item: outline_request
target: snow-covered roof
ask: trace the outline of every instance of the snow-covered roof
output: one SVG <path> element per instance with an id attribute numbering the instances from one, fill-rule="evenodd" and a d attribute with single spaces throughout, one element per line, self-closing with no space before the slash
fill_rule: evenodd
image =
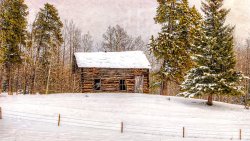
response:
<path id="1" fill-rule="evenodd" d="M 143 69 L 145 68 L 149 69 L 152 67 L 151 66 L 145 54 L 141 51 L 127 51 L 123 52 L 78 52 L 74 54 L 76 59 L 77 66 L 80 68 L 139 68 Z"/>

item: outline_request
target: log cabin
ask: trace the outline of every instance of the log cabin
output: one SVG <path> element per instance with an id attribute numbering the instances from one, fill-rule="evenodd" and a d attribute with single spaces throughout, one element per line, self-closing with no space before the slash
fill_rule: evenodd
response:
<path id="1" fill-rule="evenodd" d="M 149 70 L 152 68 L 145 54 L 141 51 L 126 51 L 124 52 L 78 52 L 74 54 L 74 67 L 73 65 L 74 70 L 74 74 L 78 77 L 79 81 L 79 92 L 84 93 L 144 93 L 149 93 Z"/>

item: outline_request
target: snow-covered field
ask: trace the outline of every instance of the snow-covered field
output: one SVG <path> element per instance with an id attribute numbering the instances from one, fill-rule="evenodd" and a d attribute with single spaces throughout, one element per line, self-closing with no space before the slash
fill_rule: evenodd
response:
<path id="1" fill-rule="evenodd" d="M 0 106 L 3 112 L 3 118 L 0 122 L 0 141 L 214 141 L 221 140 L 219 141 L 239 140 L 239 130 L 242 129 L 242 140 L 250 140 L 250 111 L 245 110 L 243 106 L 226 104 L 217 102 L 211 107 L 205 105 L 205 101 L 201 100 L 187 99 L 179 97 L 168 97 L 152 95 L 132 94 L 56 94 L 52 95 L 28 95 L 8 96 L 4 95 L 0 96 Z M 58 114 L 61 113 L 61 125 L 57 127 Z M 122 121 L 124 124 L 124 132 L 120 133 Z M 185 138 L 182 137 L 183 127 L 185 127 Z"/>

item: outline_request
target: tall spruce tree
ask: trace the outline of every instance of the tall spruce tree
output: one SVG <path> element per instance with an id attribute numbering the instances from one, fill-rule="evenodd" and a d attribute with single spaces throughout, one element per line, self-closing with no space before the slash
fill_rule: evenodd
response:
<path id="1" fill-rule="evenodd" d="M 155 18 L 156 23 L 161 24 L 162 28 L 160 33 L 159 33 L 157 38 L 152 37 L 150 45 L 151 46 L 151 50 L 159 61 L 162 61 L 162 65 L 159 73 L 161 81 L 161 95 L 168 95 L 168 82 L 172 81 L 178 84 L 182 82 L 187 71 L 193 66 L 193 62 L 191 58 L 191 54 L 192 54 L 197 42 L 195 41 L 199 38 L 194 37 L 198 34 L 198 26 L 200 22 L 201 16 L 195 8 L 196 7 L 190 8 L 187 0 L 157 0 L 159 5 L 157 9 L 157 14 Z"/>
<path id="2" fill-rule="evenodd" d="M 24 4 L 24 0 L 2 0 L 0 4 L 0 36 L 1 40 L 0 55 L 0 59 L 2 63 L 6 73 L 6 75 L 8 86 L 8 94 L 12 95 L 13 91 L 12 89 L 13 77 L 13 73 L 16 69 L 18 65 L 22 63 L 22 54 L 21 49 L 25 46 L 26 36 L 26 29 L 27 23 L 26 16 L 28 15 L 27 6 L 28 5 Z"/>
<path id="3" fill-rule="evenodd" d="M 184 92 L 182 93 L 186 96 L 191 96 L 208 95 L 208 100 L 207 104 L 212 106 L 212 95 L 236 95 L 243 94 L 242 88 L 239 84 L 243 77 L 241 73 L 236 72 L 234 68 L 235 68 L 236 61 L 233 48 L 234 48 L 233 36 L 233 32 L 234 28 L 229 26 L 225 24 L 226 17 L 229 12 L 229 10 L 222 8 L 223 4 L 223 0 L 206 0 L 206 2 L 202 2 L 202 10 L 205 15 L 205 19 L 204 24 L 202 28 L 204 32 L 202 46 L 199 51 L 195 56 L 197 65 L 195 68 L 191 69 L 182 85 Z"/>
<path id="4" fill-rule="evenodd" d="M 34 65 L 32 79 L 31 89 L 31 93 L 35 92 L 36 85 L 35 84 L 37 80 L 37 73 L 38 69 L 39 71 L 42 75 L 40 80 L 44 82 L 44 89 L 43 89 L 46 94 L 49 92 L 49 84 L 51 77 L 51 73 L 52 65 L 56 63 L 57 62 L 55 58 L 58 54 L 59 49 L 63 42 L 63 39 L 61 30 L 63 26 L 63 25 L 58 14 L 57 10 L 53 5 L 46 3 L 43 9 L 40 9 L 40 11 L 37 16 L 37 18 L 33 25 L 33 30 L 34 46 L 36 49 L 36 56 L 34 61 Z"/>

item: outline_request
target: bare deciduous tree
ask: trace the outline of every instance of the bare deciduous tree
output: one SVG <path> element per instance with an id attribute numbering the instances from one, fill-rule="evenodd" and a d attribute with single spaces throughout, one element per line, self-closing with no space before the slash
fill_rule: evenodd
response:
<path id="1" fill-rule="evenodd" d="M 117 25 L 114 27 L 109 26 L 106 32 L 106 33 L 103 34 L 102 50 L 107 51 L 113 52 L 118 51 L 118 52 L 121 51 L 138 50 L 144 50 L 146 45 L 140 36 L 135 38 L 131 36 L 129 36 L 125 29 L 118 25 Z"/>
<path id="2" fill-rule="evenodd" d="M 87 33 L 82 35 L 81 40 L 81 48 L 77 51 L 82 52 L 88 52 L 92 51 L 93 47 L 93 41 L 92 37 L 89 32 Z"/>

